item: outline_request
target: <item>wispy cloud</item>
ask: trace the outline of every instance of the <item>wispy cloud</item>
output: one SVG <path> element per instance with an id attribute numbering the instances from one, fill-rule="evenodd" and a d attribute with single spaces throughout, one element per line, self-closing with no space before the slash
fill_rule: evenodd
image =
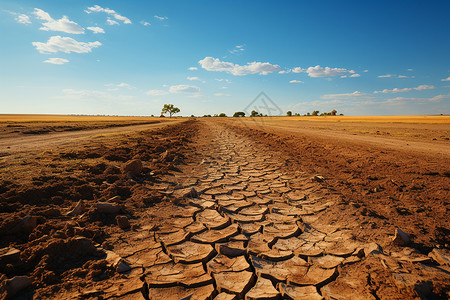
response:
<path id="1" fill-rule="evenodd" d="M 188 85 L 175 85 L 169 87 L 169 92 L 172 93 L 188 93 L 193 94 L 198 93 L 200 92 L 200 88 L 196 86 Z"/>
<path id="2" fill-rule="evenodd" d="M 169 18 L 165 16 L 160 16 L 154 15 L 154 18 L 160 20 L 161 21 L 166 20 Z"/>
<path id="3" fill-rule="evenodd" d="M 188 77 L 190 76 L 186 77 L 187 80 L 194 81 L 199 81 L 203 83 L 204 83 L 206 82 L 202 80 L 198 77 Z"/>
<path id="4" fill-rule="evenodd" d="M 396 88 L 389 90 L 390 89 L 386 89 L 379 91 L 374 91 L 374 93 L 391 93 L 406 92 L 414 90 L 421 91 L 419 90 L 424 90 L 435 89 L 435 86 L 431 85 L 419 85 L 419 86 L 411 88 Z"/>
<path id="5" fill-rule="evenodd" d="M 387 103 L 394 104 L 399 104 L 405 102 L 420 102 L 424 103 L 433 102 L 440 102 L 444 100 L 449 100 L 450 98 L 450 94 L 446 94 L 448 95 L 437 95 L 433 97 L 425 98 L 413 98 L 415 97 L 409 98 L 403 97 L 399 97 L 388 99 L 386 101 Z"/>
<path id="6" fill-rule="evenodd" d="M 87 29 L 92 31 L 95 34 L 101 33 L 105 33 L 104 29 L 99 27 L 87 27 Z"/>
<path id="7" fill-rule="evenodd" d="M 134 96 L 129 95 L 125 95 L 114 93 L 110 93 L 105 91 L 95 90 L 84 90 L 68 89 L 64 89 L 63 92 L 65 94 L 65 98 L 72 99 L 81 99 L 86 100 L 90 99 L 109 100 L 115 100 L 113 101 L 122 100 L 130 100 L 134 98 Z"/>
<path id="8" fill-rule="evenodd" d="M 144 26 L 151 26 L 151 23 L 150 23 L 146 21 L 140 21 L 140 25 L 141 24 Z"/>
<path id="9" fill-rule="evenodd" d="M 116 20 L 121 21 L 125 24 L 132 24 L 131 20 L 128 18 L 119 14 L 114 10 L 108 8 L 104 8 L 98 5 L 95 5 L 91 7 L 86 8 L 88 9 L 84 11 L 89 14 L 93 12 L 103 12 L 114 17 Z M 108 24 L 111 25 L 115 25 L 113 24 Z"/>
<path id="10" fill-rule="evenodd" d="M 29 16 L 25 14 L 21 14 L 13 12 L 11 12 L 7 11 L 11 14 L 17 17 L 13 18 L 19 23 L 24 24 L 31 24 L 31 21 Z"/>
<path id="11" fill-rule="evenodd" d="M 134 88 L 133 86 L 127 83 L 121 82 L 123 83 L 120 83 L 117 85 L 118 87 L 131 89 Z"/>
<path id="12" fill-rule="evenodd" d="M 196 67 L 190 67 L 187 69 L 193 71 L 194 70 L 198 70 L 198 68 Z"/>
<path id="13" fill-rule="evenodd" d="M 198 62 L 202 68 L 208 71 L 225 72 L 229 73 L 233 75 L 239 76 L 251 74 L 255 74 L 266 75 L 273 72 L 278 71 L 281 69 L 279 65 L 274 65 L 267 62 L 255 62 L 247 63 L 247 65 L 240 65 L 229 62 L 220 61 L 219 59 L 211 57 L 206 57 Z"/>
<path id="14" fill-rule="evenodd" d="M 221 82 L 227 83 L 231 83 L 232 82 L 228 79 L 215 79 L 216 81 Z"/>
<path id="15" fill-rule="evenodd" d="M 352 93 L 334 94 L 330 94 L 322 95 L 322 99 L 337 99 L 341 100 L 348 99 L 370 99 L 375 98 L 365 93 L 362 93 L 358 91 L 356 91 Z"/>
<path id="16" fill-rule="evenodd" d="M 235 46 L 232 50 L 228 50 L 229 52 L 229 53 L 233 54 L 240 53 L 244 51 L 245 51 L 245 50 L 244 46 L 246 45 L 239 45 Z"/>
<path id="17" fill-rule="evenodd" d="M 147 95 L 156 96 L 160 96 L 169 94 L 169 92 L 164 90 L 150 90 L 146 92 Z"/>
<path id="18" fill-rule="evenodd" d="M 36 7 L 33 13 L 39 20 L 46 21 L 42 23 L 43 27 L 40 28 L 40 30 L 51 31 L 59 31 L 67 33 L 76 34 L 84 34 L 85 32 L 84 28 L 79 25 L 75 22 L 71 21 L 67 16 L 63 16 L 61 19 L 57 20 L 53 19 L 48 13 Z"/>
<path id="19" fill-rule="evenodd" d="M 70 61 L 69 60 L 61 58 L 50 58 L 42 62 L 47 63 L 53 64 L 60 65 L 61 65 L 66 63 Z"/>
<path id="20" fill-rule="evenodd" d="M 289 81 L 289 83 L 305 83 L 303 81 L 297 80 L 293 80 Z"/>
<path id="21" fill-rule="evenodd" d="M 448 78 L 441 79 L 441 81 L 450 81 L 450 77 L 446 77 Z"/>
<path id="22" fill-rule="evenodd" d="M 107 21 L 106 21 L 108 25 L 112 25 L 111 26 L 115 25 L 119 25 L 120 24 L 116 21 L 109 18 L 107 18 Z"/>
<path id="23" fill-rule="evenodd" d="M 231 94 L 220 93 L 216 93 L 213 95 L 218 96 L 224 96 L 229 97 L 230 95 Z"/>
<path id="24" fill-rule="evenodd" d="M 414 78 L 414 76 L 399 75 L 391 74 L 384 74 L 386 75 L 382 75 L 376 76 L 379 78 Z"/>
<path id="25" fill-rule="evenodd" d="M 169 86 L 165 85 L 163 86 L 168 87 L 168 90 L 160 90 L 156 89 L 147 91 L 146 93 L 147 95 L 156 96 L 160 96 L 170 94 L 187 94 L 191 97 L 197 97 L 201 96 L 199 87 L 192 85 L 175 85 Z"/>
<path id="26" fill-rule="evenodd" d="M 92 49 L 98 47 L 102 45 L 99 41 L 84 43 L 86 42 L 79 42 L 74 39 L 67 37 L 56 36 L 52 36 L 46 43 L 38 42 L 32 42 L 32 45 L 35 46 L 38 51 L 42 53 L 53 53 L 60 52 L 69 53 L 73 52 L 78 53 L 88 53 L 92 51 Z"/>

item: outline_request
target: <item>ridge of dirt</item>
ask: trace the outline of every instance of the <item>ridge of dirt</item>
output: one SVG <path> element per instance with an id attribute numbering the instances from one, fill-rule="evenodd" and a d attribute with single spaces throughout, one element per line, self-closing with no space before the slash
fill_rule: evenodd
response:
<path id="1" fill-rule="evenodd" d="M 77 147 L 72 146 L 70 150 L 54 150 L 44 154 L 45 158 L 38 155 L 34 161 L 28 160 L 26 165 L 40 171 L 26 174 L 2 173 L 0 184 L 0 248 L 8 247 L 20 250 L 20 257 L 9 263 L 0 263 L 0 275 L 11 277 L 29 274 L 33 280 L 33 291 L 30 291 L 34 298 L 47 298 L 62 288 L 79 284 L 83 286 L 84 277 L 98 281 L 98 274 L 104 277 L 117 276 L 102 258 L 105 252 L 98 246 L 104 242 L 106 237 L 122 230 L 116 226 L 116 214 L 100 213 L 96 208 L 96 203 L 108 201 L 119 207 L 118 215 L 123 215 L 131 219 L 136 218 L 136 213 L 166 199 L 165 195 L 155 190 L 150 190 L 145 186 L 158 183 L 160 176 L 178 170 L 177 166 L 184 164 L 185 154 L 189 152 L 188 144 L 198 129 L 193 120 L 152 131 L 135 132 L 131 135 L 117 136 L 113 139 Z M 135 159 L 143 162 L 143 171 L 135 175 L 125 174 L 122 170 L 126 162 Z M 82 202 L 83 209 L 79 213 L 70 214 L 70 212 Z"/>
<path id="2" fill-rule="evenodd" d="M 311 174 L 320 174 L 326 178 L 323 185 L 341 195 L 350 210 L 344 217 L 349 217 L 356 213 L 358 222 L 366 227 L 383 228 L 383 232 L 378 229 L 373 237 L 382 242 L 397 227 L 409 233 L 417 244 L 426 251 L 436 246 L 449 249 L 450 245 L 449 235 L 450 229 L 450 158 L 397 151 L 354 143 L 345 143 L 328 138 L 318 136 L 314 137 L 299 134 L 294 135 L 289 132 L 275 131 L 266 131 L 264 127 L 254 128 L 243 126 L 230 126 L 234 131 L 249 136 L 256 142 L 268 145 L 273 149 L 280 151 L 288 162 L 288 168 L 306 170 Z M 330 217 L 337 212 L 330 210 Z"/>

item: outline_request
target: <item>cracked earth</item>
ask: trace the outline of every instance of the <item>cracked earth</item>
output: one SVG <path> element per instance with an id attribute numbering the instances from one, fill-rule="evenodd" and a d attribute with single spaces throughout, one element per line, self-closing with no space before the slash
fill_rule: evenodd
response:
<path id="1" fill-rule="evenodd" d="M 371 240 L 354 219 L 335 215 L 354 212 L 340 194 L 322 183 L 327 179 L 322 176 L 287 166 L 281 152 L 238 132 L 231 126 L 217 122 L 201 122 L 201 129 L 190 145 L 191 157 L 177 167 L 177 171 L 161 175 L 157 180 L 145 184 L 149 190 L 157 191 L 167 200 L 146 209 L 131 221 L 133 229 L 111 233 L 112 246 L 104 250 L 107 256 L 106 261 L 113 262 L 121 276 L 92 282 L 77 290 L 58 291 L 52 296 L 61 298 L 70 297 L 108 299 L 325 299 L 392 299 L 439 298 L 448 296 L 450 273 L 447 251 L 437 249 L 426 253 L 409 246 L 402 231 L 389 238 L 390 247 L 384 248 L 379 241 Z"/>

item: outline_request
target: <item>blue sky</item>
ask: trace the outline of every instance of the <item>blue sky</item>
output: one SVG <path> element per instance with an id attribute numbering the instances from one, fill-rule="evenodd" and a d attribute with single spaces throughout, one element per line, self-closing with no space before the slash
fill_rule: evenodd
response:
<path id="1" fill-rule="evenodd" d="M 450 1 L 164 1 L 46 1 L 17 1 L 3 0 L 0 4 L 0 27 L 3 42 L 0 48 L 0 113 L 52 113 L 75 114 L 158 115 L 164 103 L 172 103 L 179 107 L 182 115 L 200 115 L 224 112 L 229 115 L 242 110 L 263 90 L 283 112 L 289 110 L 303 114 L 314 110 L 327 111 L 334 109 L 346 115 L 450 114 Z"/>

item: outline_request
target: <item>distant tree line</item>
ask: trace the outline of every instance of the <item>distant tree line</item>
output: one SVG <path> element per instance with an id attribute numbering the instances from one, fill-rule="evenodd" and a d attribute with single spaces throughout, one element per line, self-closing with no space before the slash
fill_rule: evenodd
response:
<path id="1" fill-rule="evenodd" d="M 312 113 L 308 112 L 302 116 L 338 116 L 337 115 L 337 110 L 334 109 L 330 112 L 324 112 L 320 113 L 320 111 L 316 110 L 315 109 Z M 294 113 L 293 115 L 292 111 L 287 111 L 286 116 L 301 116 L 299 113 Z M 338 115 L 343 116 L 343 114 L 340 114 Z"/>
<path id="2" fill-rule="evenodd" d="M 168 113 L 169 117 L 180 112 L 180 109 L 176 107 L 172 104 L 164 104 L 161 113 L 161 117 Z M 315 109 L 312 113 L 308 112 L 302 116 L 338 116 L 337 115 L 337 110 L 334 109 L 330 112 L 325 112 L 319 113 L 321 112 Z M 267 114 L 264 115 L 255 110 L 251 110 L 250 117 L 267 117 Z M 203 115 L 203 117 L 227 117 L 226 113 L 221 113 L 212 115 L 208 114 Z M 239 111 L 233 114 L 233 117 L 244 117 L 246 116 L 245 112 Z M 301 116 L 299 113 L 292 113 L 292 111 L 287 111 L 285 115 L 289 117 L 292 116 Z M 343 116 L 343 113 L 338 115 Z M 191 117 L 195 117 L 193 114 Z"/>

